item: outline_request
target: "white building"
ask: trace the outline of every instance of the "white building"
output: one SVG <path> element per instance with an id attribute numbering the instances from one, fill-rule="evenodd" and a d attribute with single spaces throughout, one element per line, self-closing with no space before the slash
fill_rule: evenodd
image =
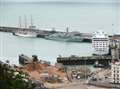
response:
<path id="1" fill-rule="evenodd" d="M 94 49 L 94 54 L 101 55 L 108 54 L 109 52 L 109 38 L 107 34 L 102 31 L 98 31 L 94 33 L 93 34 L 92 41 L 93 51 Z"/>
<path id="2" fill-rule="evenodd" d="M 111 82 L 113 83 L 120 84 L 120 62 L 116 62 L 112 64 L 111 67 L 111 80 L 112 78 Z"/>

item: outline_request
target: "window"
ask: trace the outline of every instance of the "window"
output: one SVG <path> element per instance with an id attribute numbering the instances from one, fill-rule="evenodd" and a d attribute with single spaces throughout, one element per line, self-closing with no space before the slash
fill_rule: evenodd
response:
<path id="1" fill-rule="evenodd" d="M 116 72 L 119 73 L 119 71 Z M 118 74 L 118 76 L 119 76 L 119 75 Z"/>

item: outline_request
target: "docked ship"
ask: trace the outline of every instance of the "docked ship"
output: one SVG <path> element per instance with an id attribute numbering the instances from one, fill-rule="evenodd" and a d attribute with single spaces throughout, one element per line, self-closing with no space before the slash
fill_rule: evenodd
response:
<path id="1" fill-rule="evenodd" d="M 23 28 L 21 28 L 21 17 L 19 17 L 19 27 L 18 31 L 13 32 L 13 35 L 23 37 L 37 37 L 37 34 L 34 32 L 30 30 L 32 29 L 36 29 L 36 26 L 33 25 L 32 15 L 31 18 L 31 24 L 28 29 L 27 26 L 26 16 L 24 17 L 25 23 L 25 27 Z M 25 31 L 25 29 L 26 29 L 26 30 Z"/>
<path id="2" fill-rule="evenodd" d="M 17 31 L 19 32 L 14 32 L 13 35 L 23 37 L 37 37 L 37 34 L 31 32 L 25 31 Z"/>
<path id="3" fill-rule="evenodd" d="M 72 42 L 83 42 L 85 39 L 85 37 L 84 38 L 83 34 L 75 31 L 73 32 L 61 32 L 52 34 L 48 36 L 45 36 L 45 39 L 54 40 L 59 41 Z M 90 40 L 92 39 L 88 37 L 88 38 L 86 38 L 87 39 L 88 39 L 89 42 Z"/>

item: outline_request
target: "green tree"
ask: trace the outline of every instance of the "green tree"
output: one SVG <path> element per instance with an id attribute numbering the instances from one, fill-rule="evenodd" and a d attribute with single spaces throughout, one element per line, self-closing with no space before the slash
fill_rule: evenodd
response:
<path id="1" fill-rule="evenodd" d="M 29 77 L 28 74 L 27 74 L 23 72 L 18 72 L 10 67 L 10 66 L 6 64 L 0 63 L 0 89 L 36 89 L 36 86 L 31 83 L 28 78 Z"/>

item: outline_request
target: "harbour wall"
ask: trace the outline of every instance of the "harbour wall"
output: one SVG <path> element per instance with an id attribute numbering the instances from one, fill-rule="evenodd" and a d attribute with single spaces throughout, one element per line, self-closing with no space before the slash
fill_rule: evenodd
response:
<path id="1" fill-rule="evenodd" d="M 24 31 L 29 32 L 37 35 L 36 36 L 36 37 L 45 38 L 45 36 L 48 36 L 55 33 L 65 33 L 67 32 L 58 31 L 50 29 L 52 30 L 38 29 L 33 28 L 35 29 L 30 28 L 26 28 L 12 27 L 0 26 L 0 31 L 3 32 L 8 32 L 13 33 L 14 36 L 15 34 L 15 32 Z M 82 33 L 80 34 L 85 36 L 84 37 L 84 38 L 82 42 L 91 42 L 91 37 L 90 39 L 91 35 L 92 34 Z M 87 35 L 86 36 L 86 34 L 87 34 Z"/>
<path id="2" fill-rule="evenodd" d="M 94 56 L 82 57 L 70 56 L 72 57 L 58 57 L 57 59 L 57 63 L 62 63 L 64 65 L 93 65 L 97 62 L 99 64 L 101 64 L 105 66 L 111 65 L 110 64 L 112 60 L 112 57 L 110 56 L 100 56 L 102 57 L 98 56 Z"/>

